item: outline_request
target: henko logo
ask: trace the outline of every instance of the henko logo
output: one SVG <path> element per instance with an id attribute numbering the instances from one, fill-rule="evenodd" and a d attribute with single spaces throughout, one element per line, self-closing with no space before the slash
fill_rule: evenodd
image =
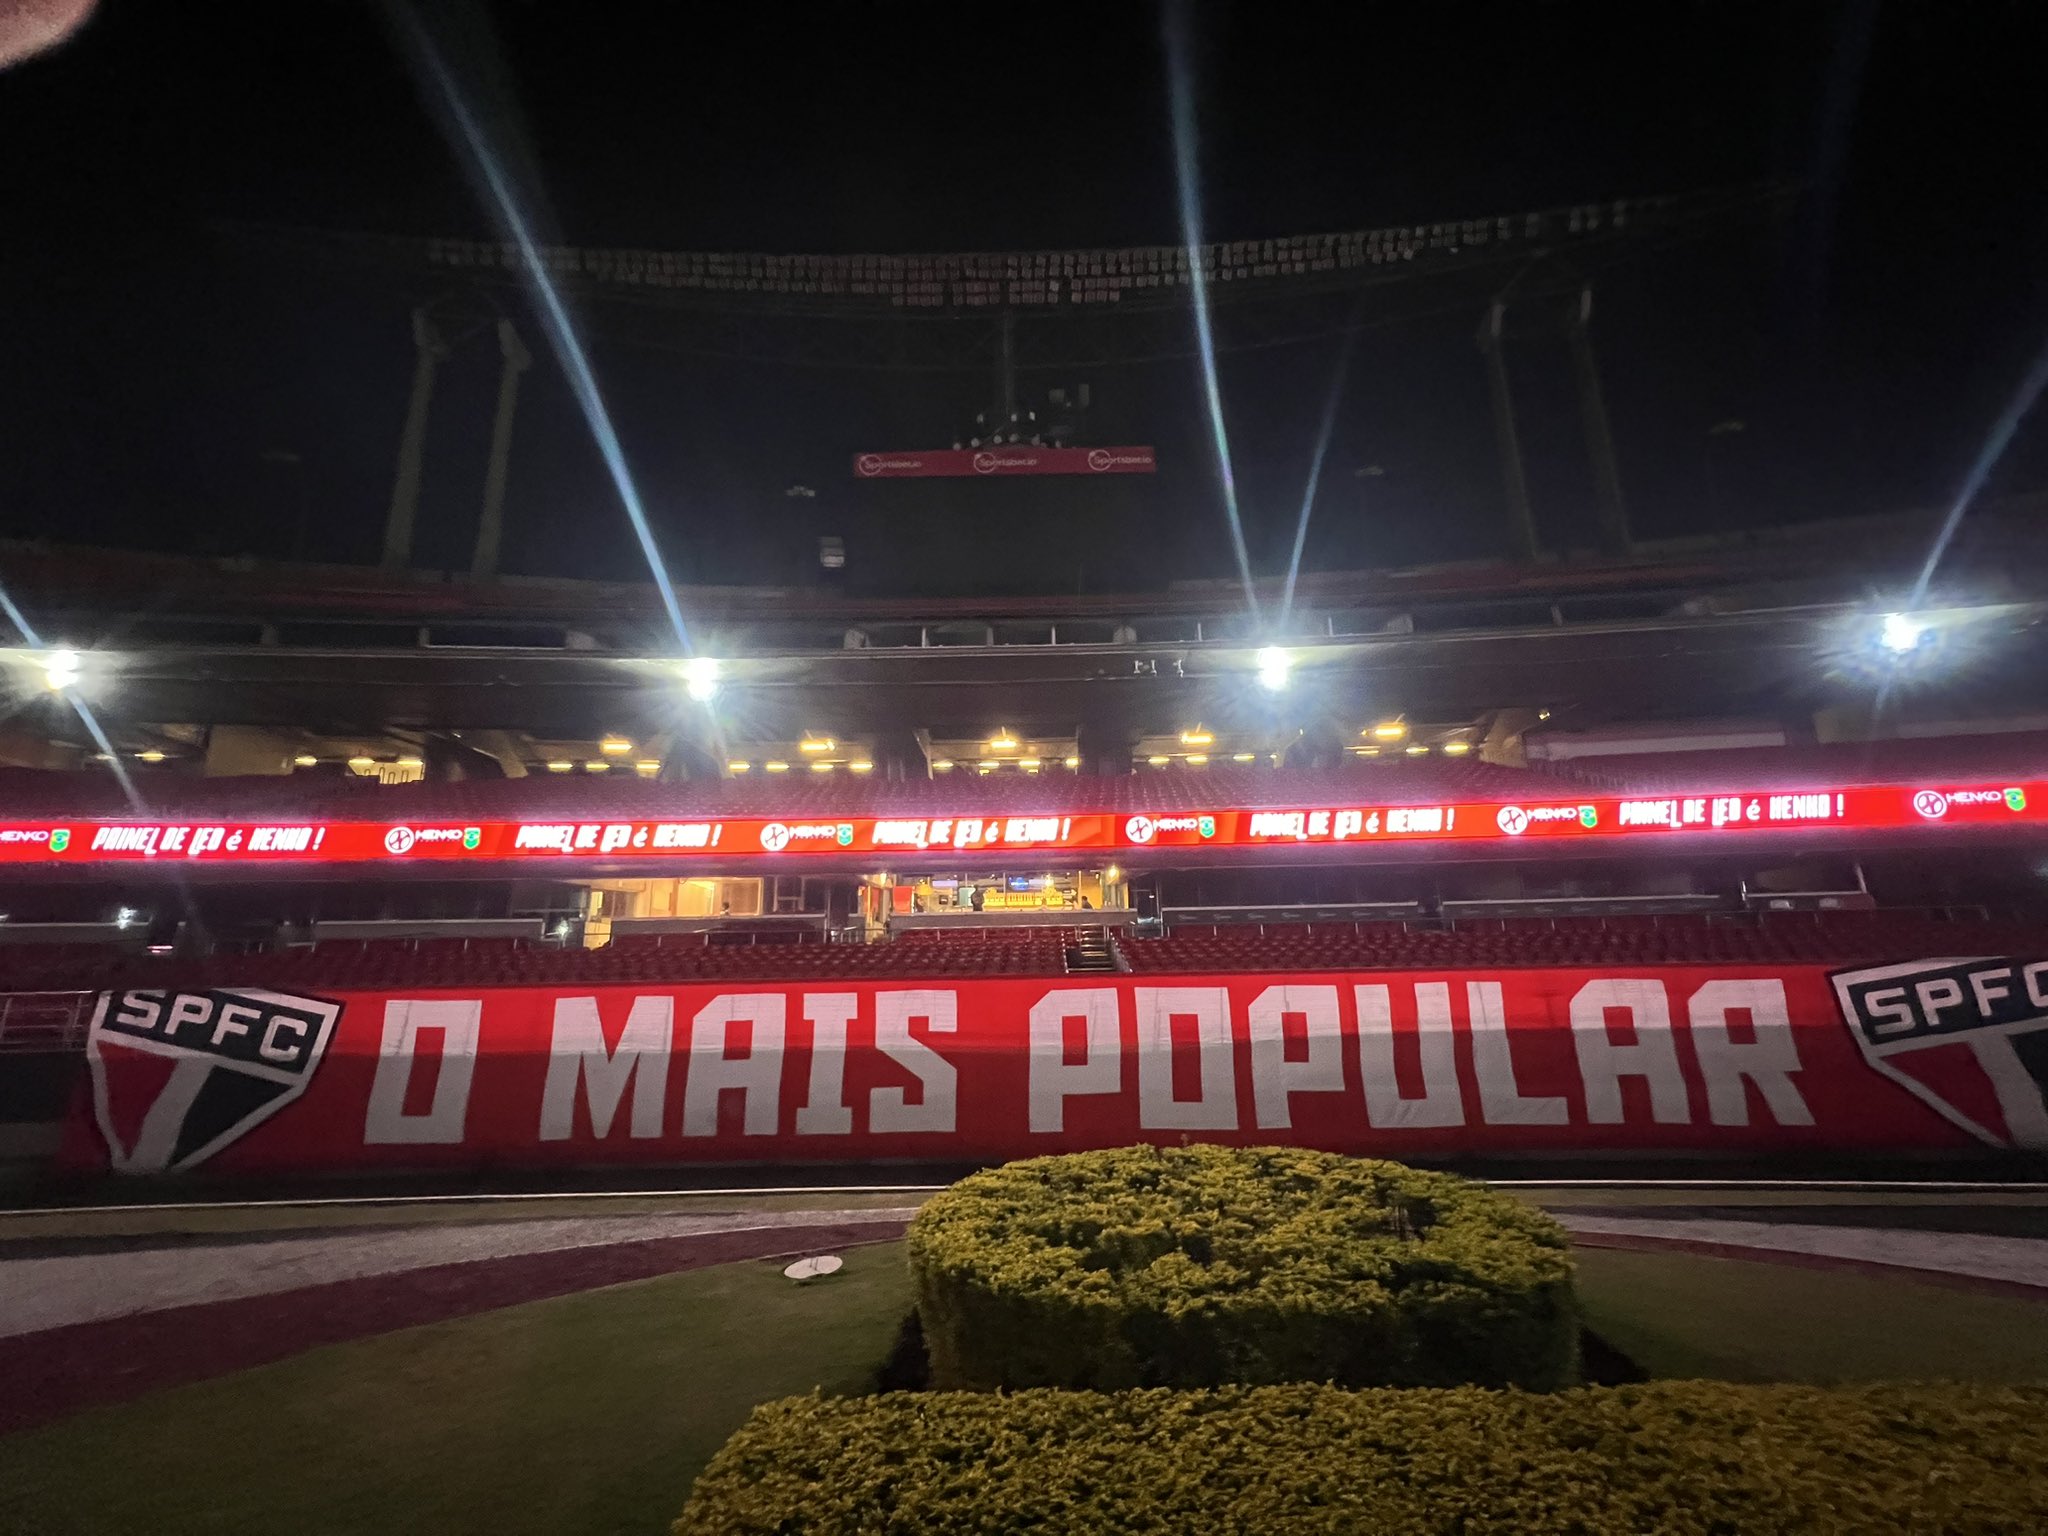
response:
<path id="1" fill-rule="evenodd" d="M 341 1009 L 339 1003 L 254 989 L 201 992 L 134 990 L 100 996 L 86 1042 L 96 1121 L 116 1171 L 138 1173 L 176 1172 L 195 1166 L 302 1096 L 321 1062 Z M 168 1060 L 168 1072 L 150 1067 Z"/>
<path id="2" fill-rule="evenodd" d="M 394 855 L 404 855 L 415 845 L 416 837 L 411 828 L 401 825 L 389 828 L 384 839 L 384 845 L 387 852 Z"/>
<path id="3" fill-rule="evenodd" d="M 790 838 L 790 831 L 786 824 L 779 823 L 770 823 L 762 828 L 760 836 L 761 845 L 766 851 L 775 852 L 781 851 L 788 845 Z"/>
<path id="4" fill-rule="evenodd" d="M 1913 807 L 1920 816 L 1927 819 L 1938 819 L 1946 815 L 1949 808 L 1949 799 L 1939 791 L 1929 789 L 1918 792 L 1913 799 Z"/>
<path id="5" fill-rule="evenodd" d="M 1935 959 L 1839 972 L 1831 976 L 1842 1014 L 1867 1064 L 1913 1093 L 1953 1123 L 1994 1147 L 2048 1148 L 2048 960 L 1986 959 Z"/>
<path id="6" fill-rule="evenodd" d="M 1502 832 L 1511 836 L 1520 836 L 1529 826 L 1529 816 L 1526 810 L 1519 806 L 1509 805 L 1501 807 L 1496 816 L 1497 825 Z"/>
<path id="7" fill-rule="evenodd" d="M 1127 819 L 1124 828 L 1125 834 L 1130 841 L 1140 844 L 1149 843 L 1155 835 L 1156 827 L 1152 819 L 1143 815 L 1135 815 Z"/>

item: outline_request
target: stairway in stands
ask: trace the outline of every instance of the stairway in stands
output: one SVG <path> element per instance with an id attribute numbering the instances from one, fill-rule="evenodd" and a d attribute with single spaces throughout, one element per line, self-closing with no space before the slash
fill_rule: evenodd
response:
<path id="1" fill-rule="evenodd" d="M 1066 951 L 1066 968 L 1069 973 L 1115 973 L 1120 969 L 1115 950 L 1106 927 L 1100 924 L 1077 929 L 1074 942 Z"/>

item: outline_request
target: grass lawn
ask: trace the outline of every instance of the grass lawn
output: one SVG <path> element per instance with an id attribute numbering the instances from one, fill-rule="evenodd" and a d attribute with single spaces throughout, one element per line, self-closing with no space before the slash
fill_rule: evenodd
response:
<path id="1" fill-rule="evenodd" d="M 150 1536 L 339 1536 L 350 1533 L 502 1536 L 530 1532 L 562 1536 L 662 1532 L 681 1509 L 695 1473 L 758 1401 L 822 1388 L 827 1394 L 866 1390 L 892 1347 L 910 1299 L 901 1243 L 848 1250 L 839 1276 L 801 1287 L 781 1277 L 779 1263 L 734 1264 L 560 1298 L 319 1350 L 263 1368 L 161 1393 L 0 1440 L 0 1533 L 23 1536 L 148 1532 Z"/>
<path id="2" fill-rule="evenodd" d="M 1951 1379 L 2004 1383 L 2048 1380 L 2048 1302 L 1979 1295 L 1904 1279 L 1699 1256 L 1580 1248 L 1578 1252 L 1579 1291 L 1588 1326 L 1656 1377 L 1827 1383 L 1885 1379 Z"/>
<path id="3" fill-rule="evenodd" d="M 840 1277 L 804 1288 L 783 1279 L 775 1262 L 731 1265 L 525 1305 L 317 1351 L 268 1367 L 165 1392 L 0 1441 L 0 1534 L 22 1536 L 145 1531 L 150 1536 L 343 1536 L 661 1533 L 681 1508 L 696 1471 L 758 1401 L 795 1393 L 865 1391 L 891 1348 L 910 1301 L 901 1243 L 851 1250 Z M 1984 1297 L 1901 1280 L 1682 1255 L 1580 1250 L 1580 1289 L 1591 1326 L 1654 1375 L 1825 1382 L 1888 1377 L 1948 1377 L 1989 1381 L 2048 1380 L 2048 1304 Z"/>

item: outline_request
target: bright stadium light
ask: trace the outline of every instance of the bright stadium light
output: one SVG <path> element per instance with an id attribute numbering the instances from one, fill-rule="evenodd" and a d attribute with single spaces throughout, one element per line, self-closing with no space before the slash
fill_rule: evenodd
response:
<path id="1" fill-rule="evenodd" d="M 294 767 L 307 768 L 318 766 L 319 758 L 309 754 L 300 754 L 293 758 Z"/>
<path id="2" fill-rule="evenodd" d="M 800 751 L 807 753 L 820 753 L 832 751 L 836 746 L 836 742 L 829 738 L 807 737 L 799 742 Z"/>
<path id="3" fill-rule="evenodd" d="M 1213 734 L 1201 726 L 1181 731 L 1180 739 L 1183 745 L 1194 747 L 1204 747 L 1213 743 Z"/>
<path id="4" fill-rule="evenodd" d="M 1207 754 L 1198 752 L 1185 755 L 1185 762 L 1191 766 L 1202 766 L 1208 764 L 1209 758 Z"/>
<path id="5" fill-rule="evenodd" d="M 765 770 L 770 773 L 786 773 L 789 768 L 788 762 L 779 760 L 769 760 L 764 763 Z"/>
<path id="6" fill-rule="evenodd" d="M 1891 613 L 1883 616 L 1878 631 L 1878 643 L 1887 651 L 1896 656 L 1903 656 L 1917 649 L 1930 632 L 1931 625 L 1905 613 Z"/>
<path id="7" fill-rule="evenodd" d="M 599 741 L 599 752 L 609 756 L 623 756 L 633 751 L 633 742 L 622 737 L 608 736 Z"/>
<path id="8" fill-rule="evenodd" d="M 1406 736 L 1408 731 L 1406 724 L 1398 720 L 1394 720 L 1381 723 L 1370 728 L 1370 734 L 1377 739 L 1384 741 L 1400 740 Z M 1368 734 L 1364 730 L 1361 735 Z"/>
<path id="9" fill-rule="evenodd" d="M 955 763 L 949 758 L 936 758 L 931 761 L 931 768 L 936 772 L 946 772 L 953 769 Z"/>
<path id="10" fill-rule="evenodd" d="M 76 651 L 69 649 L 56 649 L 44 653 L 40 659 L 45 675 L 45 683 L 51 691 L 61 692 L 77 684 L 80 679 L 80 657 Z"/>
<path id="11" fill-rule="evenodd" d="M 858 774 L 866 774 L 872 771 L 874 764 L 869 760 L 856 760 L 848 763 L 849 771 Z"/>
<path id="12" fill-rule="evenodd" d="M 1015 751 L 1019 744 L 1018 740 L 1005 729 L 999 729 L 997 735 L 988 741 L 988 749 L 992 752 Z"/>
<path id="13" fill-rule="evenodd" d="M 1069 755 L 1064 760 L 1064 766 L 1069 769 L 1077 769 L 1081 767 L 1082 759 L 1077 755 Z"/>
<path id="14" fill-rule="evenodd" d="M 1270 646 L 1261 649 L 1256 656 L 1258 681 L 1267 690 L 1275 692 L 1283 691 L 1289 683 L 1292 662 L 1288 653 L 1283 648 Z"/>
<path id="15" fill-rule="evenodd" d="M 1471 745 L 1468 741 L 1460 740 L 1453 740 L 1443 743 L 1441 750 L 1445 755 L 1454 756 L 1460 756 L 1468 754 L 1471 749 Z"/>
<path id="16" fill-rule="evenodd" d="M 1240 752 L 1232 755 L 1232 761 L 1238 763 L 1250 763 L 1255 761 L 1256 754 L 1249 752 Z"/>
<path id="17" fill-rule="evenodd" d="M 682 671 L 686 693 L 691 699 L 701 703 L 708 703 L 717 695 L 720 684 L 721 667 L 717 660 L 707 657 L 693 657 L 683 662 Z"/>

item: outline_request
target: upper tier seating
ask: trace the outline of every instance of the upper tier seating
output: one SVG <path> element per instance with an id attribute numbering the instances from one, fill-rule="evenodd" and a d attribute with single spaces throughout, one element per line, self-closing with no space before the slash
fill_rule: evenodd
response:
<path id="1" fill-rule="evenodd" d="M 696 982 L 934 981 L 961 978 L 1062 976 L 1073 929 L 1049 928 L 918 932 L 871 945 L 784 941 L 733 944 L 727 935 L 642 936 L 590 951 L 509 940 L 346 941 L 284 951 L 181 958 L 127 955 L 85 946 L 0 947 L 0 992 L 95 990 L 114 987 L 270 987 L 311 992 L 449 987 L 645 985 Z M 1116 940 L 1131 970 L 1148 974 L 1220 974 L 1281 971 L 1543 967 L 1631 967 L 1675 964 L 1772 965 L 2000 955 L 2048 957 L 2048 923 L 1951 920 L 1920 913 L 1798 911 L 1747 915 L 1465 920 L 1446 928 L 1394 922 L 1187 927 L 1166 938 Z"/>
<path id="2" fill-rule="evenodd" d="M 730 935 L 691 934 L 626 938 L 599 949 L 574 949 L 503 939 L 448 939 L 337 941 L 279 951 L 183 957 L 131 957 L 84 946 L 0 947 L 0 992 L 148 987 L 258 986 L 307 991 L 442 987 L 599 985 L 728 980 L 907 979 L 926 977 L 1061 975 L 1072 930 L 1045 928 L 919 934 L 893 943 L 729 942 Z"/>
<path id="3" fill-rule="evenodd" d="M 2048 924 L 1943 920 L 1918 913 L 1801 911 L 1760 915 L 1465 920 L 1447 929 L 1392 923 L 1273 925 L 1179 930 L 1165 938 L 1119 940 L 1121 951 L 1133 971 L 1192 973 L 1294 970 L 1491 968 L 1545 966 L 1643 966 L 1692 963 L 1765 964 L 2013 954 L 2048 955 Z"/>
<path id="4" fill-rule="evenodd" d="M 1548 771 L 1612 789 L 1676 792 L 1738 786 L 1763 790 L 1862 784 L 1916 784 L 1957 780 L 2032 780 L 2048 774 L 2048 733 L 2026 732 L 1966 736 L 1640 755 L 1588 756 L 1544 765 Z"/>

